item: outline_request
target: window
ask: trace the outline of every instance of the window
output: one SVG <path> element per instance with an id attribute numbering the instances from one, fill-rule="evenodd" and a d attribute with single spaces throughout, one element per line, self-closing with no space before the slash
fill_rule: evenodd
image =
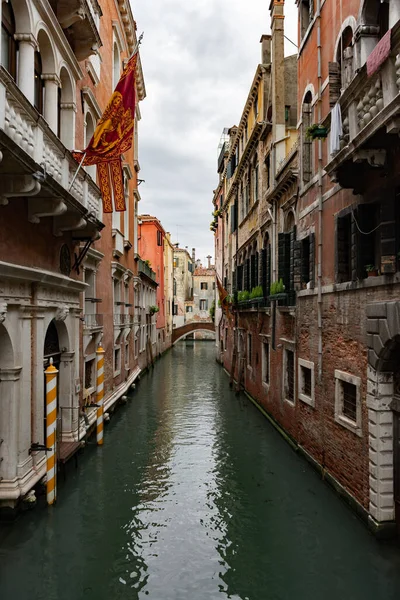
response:
<path id="1" fill-rule="evenodd" d="M 118 46 L 116 42 L 114 42 L 113 53 L 113 86 L 114 90 L 115 88 L 118 83 L 120 77 L 121 71 L 120 56 L 120 52 Z"/>
<path id="2" fill-rule="evenodd" d="M 255 120 L 257 118 L 258 114 L 258 93 L 257 93 L 254 99 L 253 108 Z"/>
<path id="3" fill-rule="evenodd" d="M 296 289 L 314 288 L 315 270 L 315 236 L 313 232 L 309 235 L 301 240 L 295 241 L 294 260 L 294 281 Z"/>
<path id="4" fill-rule="evenodd" d="M 37 110 L 40 114 L 43 114 L 44 84 L 44 80 L 42 78 L 42 64 L 41 57 L 39 52 L 35 51 L 34 60 L 34 105 Z"/>
<path id="5" fill-rule="evenodd" d="M 175 278 L 173 281 L 173 291 L 174 297 L 177 293 L 177 283 Z"/>
<path id="6" fill-rule="evenodd" d="M 270 381 L 270 346 L 268 342 L 264 342 L 262 346 L 263 355 L 262 356 L 262 380 L 264 384 L 269 385 Z"/>
<path id="7" fill-rule="evenodd" d="M 351 211 L 346 215 L 336 217 L 336 279 L 338 283 L 352 280 L 352 258 L 351 254 L 352 244 L 352 233 L 353 229 L 352 216 Z"/>
<path id="8" fill-rule="evenodd" d="M 208 300 L 204 299 L 201 299 L 200 302 L 200 309 L 201 311 L 205 311 L 208 310 Z"/>
<path id="9" fill-rule="evenodd" d="M 10 2 L 6 2 L 2 1 L 2 15 L 1 38 L 1 64 L 10 74 L 16 80 L 17 60 L 17 54 L 18 44 L 14 38 L 16 32 L 14 15 L 12 7 Z"/>
<path id="10" fill-rule="evenodd" d="M 302 107 L 302 181 L 304 185 L 311 180 L 313 170 L 312 167 L 312 140 L 307 137 L 307 129 L 313 124 L 312 103 L 312 95 L 310 91 L 308 91 L 304 99 Z"/>
<path id="11" fill-rule="evenodd" d="M 314 13 L 314 0 L 301 0 L 300 7 L 300 17 L 301 39 L 302 39 L 306 33 L 311 22 L 312 22 Z"/>
<path id="12" fill-rule="evenodd" d="M 284 398 L 289 402 L 294 403 L 294 379 L 295 375 L 294 366 L 294 351 L 286 348 L 284 351 Z"/>
<path id="13" fill-rule="evenodd" d="M 303 359 L 299 358 L 298 363 L 299 366 L 298 371 L 299 391 L 298 395 L 300 400 L 309 405 L 313 407 L 315 406 L 315 396 L 314 389 L 315 385 L 314 378 L 314 363 Z"/>
<path id="14" fill-rule="evenodd" d="M 216 285 L 214 281 L 213 284 L 213 288 L 211 289 L 215 290 L 216 289 Z"/>
<path id="15" fill-rule="evenodd" d="M 130 357 L 129 354 L 129 342 L 130 341 L 126 340 L 125 345 L 125 368 L 128 369 L 129 369 L 129 361 Z"/>
<path id="16" fill-rule="evenodd" d="M 353 30 L 348 25 L 341 34 L 337 54 L 337 60 L 341 76 L 341 86 L 342 90 L 346 89 L 350 83 L 354 75 L 353 54 Z"/>
<path id="17" fill-rule="evenodd" d="M 188 313 L 192 313 L 193 311 L 193 307 L 191 306 L 186 306 L 186 312 Z"/>
<path id="18" fill-rule="evenodd" d="M 247 336 L 247 362 L 248 366 L 252 367 L 252 334 L 248 333 Z"/>
<path id="19" fill-rule="evenodd" d="M 361 424 L 361 379 L 339 370 L 335 370 L 335 421 L 360 436 L 362 435 Z"/>
<path id="20" fill-rule="evenodd" d="M 278 280 L 282 279 L 287 297 L 287 303 L 291 306 L 295 304 L 296 300 L 295 287 L 294 289 L 295 259 L 294 253 L 296 238 L 296 229 L 293 212 L 291 210 L 286 216 L 286 221 L 285 232 L 278 233 Z"/>
<path id="21" fill-rule="evenodd" d="M 206 282 L 201 282 L 200 285 L 200 289 L 203 290 L 207 290 L 208 288 L 208 283 Z"/>
<path id="22" fill-rule="evenodd" d="M 179 260 L 178 258 L 174 258 L 174 265 L 173 263 L 174 268 L 177 268 L 179 265 Z"/>
<path id="23" fill-rule="evenodd" d="M 115 347 L 114 350 L 114 376 L 116 376 L 120 374 L 121 368 L 121 352 L 120 347 Z"/>
<path id="24" fill-rule="evenodd" d="M 162 232 L 159 230 L 157 230 L 157 246 L 162 246 Z"/>
<path id="25" fill-rule="evenodd" d="M 178 305 L 174 303 L 173 306 L 173 316 L 177 316 L 178 314 Z"/>
<path id="26" fill-rule="evenodd" d="M 91 360 L 87 360 L 85 363 L 85 390 L 93 390 L 94 392 L 95 386 L 95 367 L 96 359 L 94 358 Z"/>

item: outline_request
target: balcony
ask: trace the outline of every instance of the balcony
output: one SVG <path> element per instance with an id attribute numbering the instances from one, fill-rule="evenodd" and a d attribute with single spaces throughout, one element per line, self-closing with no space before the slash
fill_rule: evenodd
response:
<path id="1" fill-rule="evenodd" d="M 95 314 L 85 314 L 84 317 L 84 327 L 89 330 L 102 329 L 103 325 L 103 314 L 97 314 L 99 313 Z"/>
<path id="2" fill-rule="evenodd" d="M 113 245 L 113 257 L 118 259 L 119 258 L 124 254 L 124 237 L 122 233 L 117 229 L 112 229 Z"/>
<path id="3" fill-rule="evenodd" d="M 114 316 L 114 326 L 118 327 L 125 326 L 131 326 L 133 323 L 134 318 L 132 314 L 120 313 L 115 313 Z"/>
<path id="4" fill-rule="evenodd" d="M 50 0 L 51 6 L 78 61 L 82 61 L 94 53 L 102 44 L 98 29 L 97 23 L 102 13 L 97 0 Z"/>
<path id="5" fill-rule="evenodd" d="M 146 262 L 139 258 L 138 263 L 138 273 L 144 275 L 148 278 L 152 280 L 154 282 L 156 282 L 156 274 Z"/>
<path id="6" fill-rule="evenodd" d="M 333 181 L 337 181 L 342 187 L 354 190 L 356 194 L 364 192 L 368 183 L 368 176 L 372 170 L 382 169 L 387 163 L 388 154 L 392 151 L 400 131 L 400 21 L 398 21 L 392 30 L 390 57 L 380 67 L 376 73 L 368 77 L 366 64 L 362 67 L 342 94 L 339 101 L 342 115 L 343 131 L 339 152 L 331 157 L 325 169 Z M 329 126 L 330 115 L 323 124 Z"/>
<path id="7" fill-rule="evenodd" d="M 99 220 L 101 204 L 100 189 L 82 169 L 79 173 L 71 189 L 69 189 L 78 165 L 72 155 L 53 132 L 45 120 L 29 102 L 6 71 L 0 67 L 0 95 L 5 101 L 0 112 L 0 153 L 2 157 L 0 164 L 0 205 L 8 204 L 13 198 L 25 197 L 28 201 L 28 220 L 33 223 L 39 223 L 42 218 L 53 217 L 53 234 L 59 236 L 70 230 L 77 239 L 93 239 L 104 226 Z"/>

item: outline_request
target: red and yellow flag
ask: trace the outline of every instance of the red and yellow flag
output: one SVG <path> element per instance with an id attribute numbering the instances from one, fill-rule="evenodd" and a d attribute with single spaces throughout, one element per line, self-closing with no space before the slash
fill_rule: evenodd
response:
<path id="1" fill-rule="evenodd" d="M 73 156 L 80 164 L 83 158 L 82 166 L 98 164 L 99 181 L 103 202 L 103 210 L 108 213 L 113 212 L 112 196 L 114 196 L 115 210 L 120 211 L 126 210 L 125 203 L 123 179 L 121 160 L 121 155 L 132 147 L 136 103 L 135 86 L 135 77 L 138 52 L 135 53 L 128 62 L 89 143 L 85 151 L 79 152 L 73 152 Z"/>
<path id="2" fill-rule="evenodd" d="M 231 304 L 228 299 L 229 295 L 227 291 L 223 286 L 218 276 L 216 277 L 217 281 L 217 285 L 221 307 L 223 312 L 228 319 L 231 319 L 233 316 L 231 310 Z"/>

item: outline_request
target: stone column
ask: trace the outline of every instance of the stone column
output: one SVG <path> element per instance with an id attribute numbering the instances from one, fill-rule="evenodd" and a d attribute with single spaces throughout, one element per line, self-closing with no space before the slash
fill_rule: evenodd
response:
<path id="1" fill-rule="evenodd" d="M 15 368 L 6 368 L 0 369 L 0 458 L 2 459 L 0 463 L 0 477 L 6 480 L 13 480 L 17 475 L 19 421 L 18 417 L 20 396 L 19 392 L 19 380 L 22 367 Z"/>
<path id="2" fill-rule="evenodd" d="M 69 102 L 61 102 L 60 108 L 61 112 L 60 120 L 61 118 L 60 129 L 60 138 L 65 147 L 70 150 L 74 149 L 75 145 L 75 115 L 77 111 L 76 104 Z"/>
<path id="3" fill-rule="evenodd" d="M 34 37 L 30 34 L 19 33 L 15 34 L 15 38 L 19 43 L 18 77 L 18 86 L 29 101 L 34 105 L 34 54 L 37 47 L 37 43 Z"/>
<path id="4" fill-rule="evenodd" d="M 393 1 L 389 3 L 389 28 L 393 28 L 395 25 L 400 19 L 400 3 L 392 0 Z"/>
<path id="5" fill-rule="evenodd" d="M 58 128 L 58 89 L 61 84 L 57 75 L 52 73 L 51 73 L 41 75 L 45 83 L 44 117 L 48 124 L 55 134 L 57 134 Z"/>
<path id="6" fill-rule="evenodd" d="M 367 398 L 369 433 L 369 440 L 370 504 L 369 508 L 370 516 L 378 523 L 394 521 L 394 502 L 393 483 L 394 479 L 393 464 L 393 415 L 390 406 L 393 396 L 393 373 L 378 372 L 369 365 L 367 376 Z"/>

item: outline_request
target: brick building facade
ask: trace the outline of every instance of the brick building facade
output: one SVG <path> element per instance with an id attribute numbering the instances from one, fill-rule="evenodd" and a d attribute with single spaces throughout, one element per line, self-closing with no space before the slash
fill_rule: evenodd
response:
<path id="1" fill-rule="evenodd" d="M 217 313 L 220 359 L 240 383 L 295 441 L 298 446 L 368 522 L 374 531 L 391 532 L 400 519 L 399 350 L 399 282 L 398 140 L 400 41 L 399 3 L 370 0 L 345 2 L 338 11 L 336 1 L 298 0 L 299 28 L 297 119 L 296 144 L 271 154 L 267 144 L 258 148 L 264 168 L 259 201 L 246 221 L 253 219 L 251 232 L 239 215 L 237 235 L 230 221 L 235 214 L 232 160 L 240 134 L 232 127 L 227 154 L 219 162 L 220 182 L 214 194 L 214 206 L 222 211 L 216 234 L 217 271 L 229 291 L 237 296 L 233 322 Z M 270 7 L 272 19 L 272 121 L 269 147 L 275 147 L 289 134 L 283 131 L 282 94 L 288 94 L 285 74 L 290 66 L 283 59 L 282 18 L 284 1 L 272 0 Z M 245 297 L 259 284 L 263 288 L 259 299 Z M 245 117 L 252 111 L 246 104 Z"/>

